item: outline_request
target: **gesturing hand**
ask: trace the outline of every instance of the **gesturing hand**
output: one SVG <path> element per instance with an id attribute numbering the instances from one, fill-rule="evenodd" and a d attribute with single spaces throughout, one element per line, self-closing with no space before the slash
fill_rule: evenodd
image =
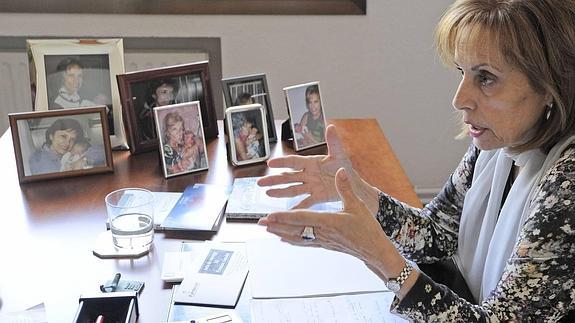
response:
<path id="1" fill-rule="evenodd" d="M 318 203 L 337 200 L 339 197 L 335 188 L 334 180 L 336 172 L 340 168 L 352 169 L 351 163 L 342 146 L 336 131 L 336 127 L 330 124 L 326 129 L 326 140 L 328 148 L 328 155 L 306 156 L 291 155 L 272 159 L 268 161 L 269 168 L 291 168 L 292 170 L 276 175 L 265 176 L 258 181 L 258 185 L 263 186 L 270 186 L 282 184 L 294 184 L 288 187 L 284 188 L 268 189 L 267 194 L 272 197 L 291 197 L 303 194 L 309 194 L 309 196 L 293 207 L 295 208 L 306 208 Z"/>
<path id="2" fill-rule="evenodd" d="M 258 224 L 267 226 L 267 230 L 281 237 L 283 241 L 298 245 L 321 247 L 346 253 L 354 256 L 369 264 L 378 263 L 374 258 L 379 251 L 386 249 L 397 252 L 377 222 L 361 199 L 357 197 L 352 188 L 352 184 L 347 175 L 346 169 L 338 169 L 335 179 L 335 187 L 343 203 L 343 211 L 336 213 L 326 213 L 303 210 L 296 210 L 273 213 L 259 220 Z M 306 226 L 313 226 L 316 239 L 312 241 L 302 240 L 301 233 Z"/>

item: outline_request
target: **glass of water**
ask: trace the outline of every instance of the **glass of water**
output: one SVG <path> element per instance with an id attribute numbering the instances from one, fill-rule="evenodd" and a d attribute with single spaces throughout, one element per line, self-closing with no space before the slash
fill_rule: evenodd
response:
<path id="1" fill-rule="evenodd" d="M 124 188 L 109 193 L 105 198 L 107 213 L 114 244 L 117 248 L 126 249 L 150 249 L 153 240 L 154 214 L 154 196 L 149 190 L 138 188 Z"/>

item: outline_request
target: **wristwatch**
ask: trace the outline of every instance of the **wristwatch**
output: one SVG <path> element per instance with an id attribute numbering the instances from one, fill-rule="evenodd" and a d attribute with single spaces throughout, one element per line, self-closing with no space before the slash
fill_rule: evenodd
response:
<path id="1" fill-rule="evenodd" d="M 407 261 L 405 265 L 405 266 L 397 278 L 391 278 L 386 282 L 386 286 L 390 291 L 394 292 L 398 292 L 407 279 L 411 273 L 413 269 L 413 268 Z"/>

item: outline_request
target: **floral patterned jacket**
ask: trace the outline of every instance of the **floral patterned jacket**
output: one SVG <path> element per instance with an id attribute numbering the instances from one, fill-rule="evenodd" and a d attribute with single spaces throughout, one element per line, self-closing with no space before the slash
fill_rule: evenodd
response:
<path id="1" fill-rule="evenodd" d="M 403 300 L 395 299 L 391 311 L 412 321 L 445 322 L 488 322 L 509 321 L 532 322 L 555 322 L 575 307 L 575 145 L 570 145 L 544 176 L 539 184 L 534 209 L 523 226 L 512 256 L 507 262 L 504 273 L 495 290 L 479 305 L 471 304 L 443 285 L 436 283 L 423 273 Z M 390 197 L 384 193 L 380 194 L 377 218 L 383 229 L 406 258 L 419 263 L 431 263 L 449 258 L 457 252 L 458 231 L 464 198 L 471 184 L 475 163 L 480 151 L 472 145 L 438 196 L 422 209 L 413 208 Z"/>

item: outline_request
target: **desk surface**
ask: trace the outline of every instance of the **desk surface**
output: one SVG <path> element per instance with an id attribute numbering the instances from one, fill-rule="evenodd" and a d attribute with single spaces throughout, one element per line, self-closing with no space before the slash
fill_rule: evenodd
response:
<path id="1" fill-rule="evenodd" d="M 142 187 L 154 191 L 182 192 L 187 186 L 194 183 L 231 184 L 234 177 L 262 176 L 270 171 L 264 163 L 235 168 L 228 164 L 221 120 L 219 123 L 221 137 L 208 142 L 209 170 L 164 180 L 159 166 L 158 153 L 152 152 L 132 156 L 126 151 L 113 152 L 115 172 L 110 173 L 30 183 L 19 186 L 11 137 L 8 130 L 0 139 L 2 184 L 0 189 L 3 211 L 0 239 L 0 295 L 3 299 L 5 311 L 29 304 L 45 303 L 49 322 L 70 322 L 74 316 L 80 294 L 97 291 L 100 283 L 111 278 L 117 272 L 121 272 L 125 279 L 145 281 L 146 285 L 140 299 L 140 322 L 160 322 L 166 320 L 171 288 L 159 279 L 164 252 L 179 250 L 182 240 L 204 240 L 205 236 L 186 235 L 177 239 L 157 232 L 154 238 L 154 247 L 148 255 L 138 259 L 102 260 L 92 255 L 92 249 L 97 236 L 105 229 L 106 212 L 103 200 L 107 193 L 122 187 Z M 337 127 L 345 148 L 358 172 L 373 185 L 395 197 L 410 204 L 420 206 L 420 202 L 378 124 L 374 119 L 331 120 Z M 263 227 L 247 223 L 223 223 L 218 234 L 208 239 L 241 241 L 267 235 Z M 271 145 L 273 157 L 293 153 L 289 145 L 283 141 Z M 320 146 L 299 153 L 304 154 L 320 154 L 326 152 L 326 146 Z M 276 122 L 277 130 L 281 130 L 280 122 Z"/>

